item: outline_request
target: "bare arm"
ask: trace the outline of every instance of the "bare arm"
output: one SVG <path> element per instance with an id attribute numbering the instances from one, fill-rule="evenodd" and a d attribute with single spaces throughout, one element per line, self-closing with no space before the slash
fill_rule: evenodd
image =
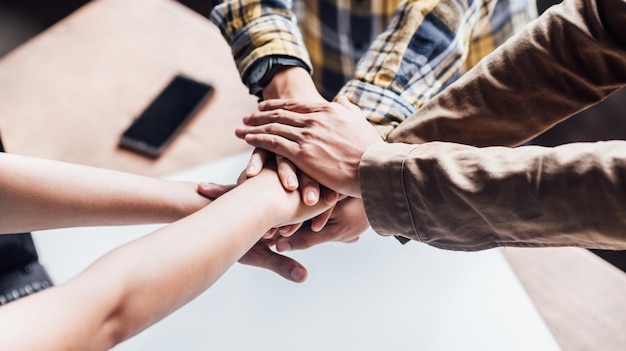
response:
<path id="1" fill-rule="evenodd" d="M 122 225 L 146 223 L 169 223 L 197 211 L 231 188 L 212 184 L 196 184 L 189 182 L 176 182 L 72 164 L 11 154 L 0 153 L 0 234 L 66 227 L 102 225 Z M 240 262 L 254 265 L 271 270 L 290 280 L 300 282 L 306 280 L 306 268 L 290 258 L 278 254 L 269 247 L 269 242 L 260 242 Z"/>
<path id="2" fill-rule="evenodd" d="M 194 298 L 210 286 L 260 238 L 270 227 L 301 221 L 323 211 L 328 205 L 311 207 L 302 204 L 298 193 L 284 191 L 274 171 L 267 171 L 247 181 L 201 210 L 154 233 L 123 246 L 106 255 L 77 277 L 67 283 L 36 294 L 0 308 L 1 345 L 11 350 L 105 350 L 135 334 L 169 314 Z M 31 337 L 32 330 L 37 330 L 37 338 Z"/>
<path id="3" fill-rule="evenodd" d="M 198 195 L 195 184 L 190 182 L 176 182 L 118 172 L 114 171 L 17 155 L 0 153 L 0 233 L 9 233 L 65 227 L 100 225 L 115 225 L 170 222 L 196 211 L 211 201 Z"/>

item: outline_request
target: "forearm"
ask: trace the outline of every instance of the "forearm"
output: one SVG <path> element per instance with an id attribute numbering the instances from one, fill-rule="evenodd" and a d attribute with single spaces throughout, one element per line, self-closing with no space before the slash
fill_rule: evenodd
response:
<path id="1" fill-rule="evenodd" d="M 108 317 L 117 332 L 113 334 L 114 343 L 120 342 L 161 319 L 193 299 L 209 287 L 259 240 L 265 232 L 278 222 L 272 197 L 278 194 L 262 187 L 268 183 L 261 180 L 257 184 L 250 182 L 220 197 L 209 206 L 145 238 L 121 248 L 112 255 L 97 263 L 84 274 L 88 279 L 108 277 L 123 295 L 112 294 L 117 299 L 111 299 L 114 313 Z M 159 253 L 138 261 L 133 258 L 147 252 Z M 127 263 L 133 259 L 136 266 L 129 270 Z M 119 276 L 120 269 L 126 269 L 125 274 Z"/>
<path id="2" fill-rule="evenodd" d="M 272 80 L 263 90 L 263 94 L 264 100 L 275 99 L 296 99 L 309 102 L 326 102 L 326 100 L 320 95 L 310 74 L 304 68 L 298 67 L 289 67 L 276 73 Z"/>
<path id="3" fill-rule="evenodd" d="M 195 211 L 208 204 L 208 200 L 197 194 L 195 184 L 184 182 L 173 182 L 85 166 L 10 154 L 0 154 L 0 233 L 10 233 L 63 227 L 171 222 Z"/>
<path id="4" fill-rule="evenodd" d="M 626 211 L 626 188 L 621 180 L 626 172 L 626 141 L 570 144 L 554 148 L 545 148 L 530 146 L 516 148 L 496 147 L 481 148 L 449 143 L 429 143 L 418 145 L 381 143 L 370 148 L 364 156 L 360 170 L 361 189 L 369 222 L 376 231 L 385 235 L 398 234 L 445 249 L 474 251 L 499 246 L 580 246 L 589 248 L 626 249 L 625 219 L 623 215 Z M 387 179 L 403 179 L 393 184 Z"/>
<path id="5" fill-rule="evenodd" d="M 600 0 L 598 5 L 592 0 L 566 0 L 561 4 L 553 7 L 519 34 L 508 41 L 432 100 L 424 105 L 390 134 L 388 140 L 394 142 L 419 143 L 429 141 L 449 141 L 479 146 L 496 145 L 518 145 L 580 110 L 598 102 L 626 83 L 626 3 L 622 0 Z"/>
<path id="6" fill-rule="evenodd" d="M 214 282 L 273 225 L 280 223 L 285 211 L 279 211 L 277 206 L 286 198 L 275 191 L 282 191 L 279 184 L 269 183 L 265 175 L 260 175 L 221 197 L 209 206 L 171 225 L 119 248 L 103 257 L 72 281 L 1 308 L 0 325 L 4 331 L 3 346 L 13 350 L 47 349 L 52 350 L 104 350 L 133 335 L 162 318 L 195 297 Z M 26 334 L 30 330 L 37 330 L 38 338 L 29 338 Z M 25 328 L 21 321 L 28 322 L 29 327 Z"/>

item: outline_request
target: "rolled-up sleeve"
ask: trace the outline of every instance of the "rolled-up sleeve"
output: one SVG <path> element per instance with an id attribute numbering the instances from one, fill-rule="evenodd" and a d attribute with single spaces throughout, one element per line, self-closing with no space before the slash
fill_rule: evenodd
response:
<path id="1" fill-rule="evenodd" d="M 394 142 L 419 143 L 429 141 L 447 141 L 478 146 L 503 145 L 512 146 L 521 144 L 577 112 L 598 102 L 626 84 L 626 0 L 565 0 L 560 4 L 552 7 L 518 34 L 510 39 L 404 121 L 388 135 L 388 140 Z"/>
<path id="2" fill-rule="evenodd" d="M 519 30 L 536 16 L 534 1 L 526 0 L 407 0 L 400 3 L 390 23 L 384 32 L 379 35 L 357 65 L 354 78 L 347 82 L 340 92 L 363 110 L 368 119 L 384 138 L 422 105 L 459 77 L 480 59 Z"/>
<path id="3" fill-rule="evenodd" d="M 242 77 L 253 63 L 260 58 L 271 55 L 278 55 L 295 57 L 300 59 L 311 67 L 310 59 L 294 14 L 291 9 L 292 5 L 292 0 L 227 0 L 215 7 L 211 13 L 210 19 L 220 30 L 223 36 L 231 47 L 232 53 L 239 71 Z"/>

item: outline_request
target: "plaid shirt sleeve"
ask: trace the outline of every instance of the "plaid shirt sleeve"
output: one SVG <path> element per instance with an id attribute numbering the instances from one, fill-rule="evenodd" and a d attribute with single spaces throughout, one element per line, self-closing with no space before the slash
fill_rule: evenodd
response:
<path id="1" fill-rule="evenodd" d="M 361 108 L 370 121 L 384 138 L 406 118 L 413 114 L 422 104 L 430 99 L 494 49 L 536 17 L 536 8 L 533 0 L 406 0 L 399 5 L 387 29 L 377 37 L 373 44 L 358 63 L 355 76 L 340 90 L 339 95 L 344 95 Z"/>
<path id="2" fill-rule="evenodd" d="M 257 59 L 271 55 L 281 55 L 299 58 L 311 67 L 309 56 L 298 27 L 296 18 L 291 9 L 292 5 L 292 0 L 227 0 L 213 8 L 210 17 L 211 21 L 219 28 L 223 36 L 231 47 L 232 53 L 239 71 L 242 76 L 246 71 Z"/>

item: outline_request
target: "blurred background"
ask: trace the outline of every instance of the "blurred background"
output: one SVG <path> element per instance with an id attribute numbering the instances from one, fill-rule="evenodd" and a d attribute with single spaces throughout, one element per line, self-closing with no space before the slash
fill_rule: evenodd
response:
<path id="1" fill-rule="evenodd" d="M 615 139 L 623 139 L 626 134 L 626 89 L 622 89 L 601 103 L 589 109 L 578 114 L 534 139 L 531 143 L 539 145 L 552 146 L 570 142 L 583 141 L 593 141 Z M 0 59 L 12 50 L 79 8 L 89 1 L 73 0 L 41 1 L 31 0 L 0 0 Z M 626 252 L 604 251 L 593 251 L 619 268 L 626 271 Z M 183 4 L 206 17 L 210 12 L 212 0 L 178 0 Z M 537 5 L 540 13 L 559 1 L 550 0 L 538 0 Z"/>

